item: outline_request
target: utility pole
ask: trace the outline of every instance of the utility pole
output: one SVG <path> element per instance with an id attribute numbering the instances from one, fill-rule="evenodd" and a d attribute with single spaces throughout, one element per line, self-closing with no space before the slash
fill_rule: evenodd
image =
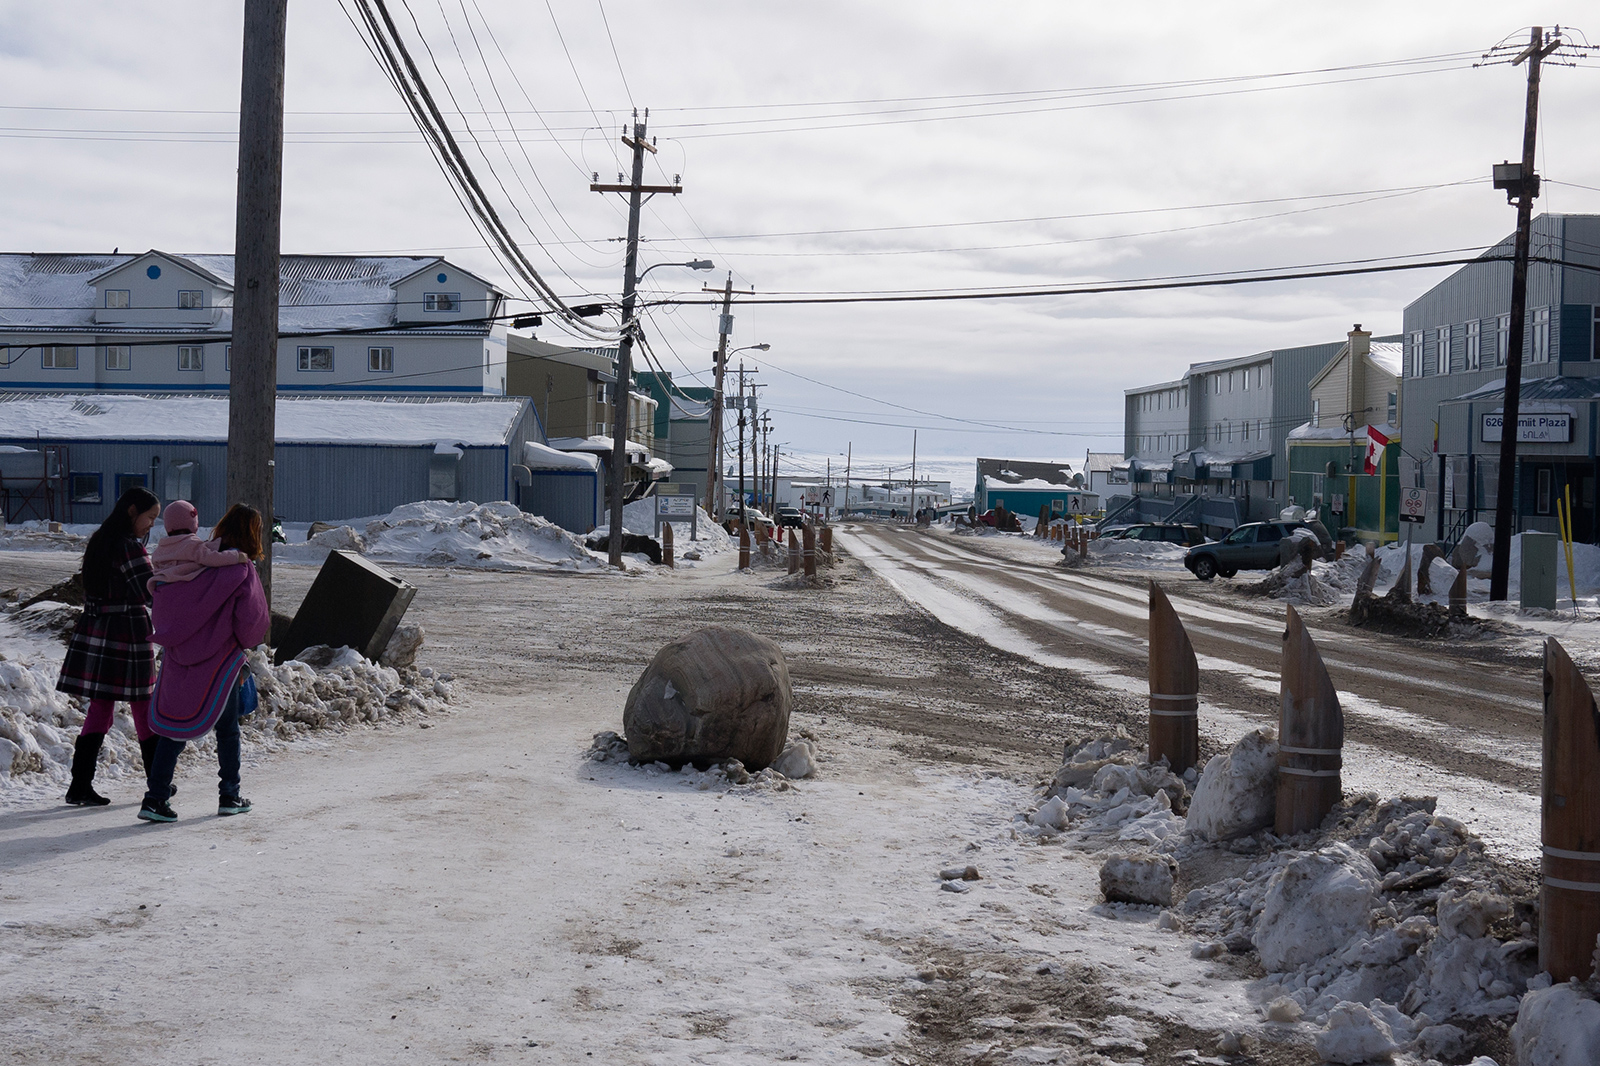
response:
<path id="1" fill-rule="evenodd" d="M 768 483 L 770 487 L 770 497 L 771 505 L 775 510 L 776 488 L 776 448 L 771 448 L 767 467 Z M 761 423 L 761 430 L 763 445 L 769 446 L 771 428 L 770 411 L 765 411 L 762 416 Z"/>
<path id="2" fill-rule="evenodd" d="M 724 285 L 722 314 L 719 323 L 718 345 L 714 355 L 714 402 L 711 414 L 708 467 L 709 473 L 706 492 L 705 507 L 709 515 L 717 516 L 722 465 L 722 412 L 724 405 L 723 381 L 728 342 L 732 327 L 731 304 L 732 288 L 731 271 L 729 271 Z"/>
<path id="3" fill-rule="evenodd" d="M 1522 159 L 1513 175 L 1509 164 L 1495 168 L 1495 188 L 1504 188 L 1517 205 L 1517 227 L 1515 236 L 1507 359 L 1491 573 L 1490 599 L 1497 601 L 1507 599 L 1512 529 L 1516 505 L 1517 443 L 1525 327 L 1527 277 L 1530 242 L 1532 201 L 1539 193 L 1539 179 L 1534 171 L 1541 64 L 1544 58 L 1562 45 L 1559 29 L 1547 39 L 1541 27 L 1532 27 L 1528 47 L 1512 60 L 1513 66 L 1528 62 L 1528 75 Z M 1441 507 L 1444 471 L 1441 466 Z"/>
<path id="4" fill-rule="evenodd" d="M 844 490 L 844 517 L 848 517 L 849 491 L 851 476 L 851 458 L 853 450 L 853 442 L 847 442 L 847 463 L 845 475 Z"/>
<path id="5" fill-rule="evenodd" d="M 914 429 L 913 438 L 913 446 L 911 466 L 911 485 L 910 483 L 911 508 L 913 515 L 913 521 L 917 510 L 916 499 L 916 464 L 917 442 L 917 431 Z"/>
<path id="6" fill-rule="evenodd" d="M 739 511 L 741 526 L 747 528 L 745 501 L 745 468 L 744 435 L 746 424 L 746 413 L 744 397 L 744 368 L 741 360 L 739 379 L 738 414 L 739 447 L 738 451 Z"/>
<path id="7" fill-rule="evenodd" d="M 612 482 L 610 487 L 609 562 L 614 567 L 622 569 L 623 509 L 627 468 L 627 448 L 631 394 L 631 351 L 634 333 L 640 213 L 646 194 L 666 193 L 673 195 L 681 193 L 681 185 L 643 185 L 644 152 L 656 153 L 656 146 L 646 140 L 648 108 L 642 122 L 636 109 L 633 114 L 632 138 L 625 132 L 620 139 L 632 152 L 631 183 L 625 184 L 591 183 L 591 191 L 627 193 L 629 197 L 629 216 L 623 288 L 621 333 L 619 342 L 613 410 Z"/>
<path id="8" fill-rule="evenodd" d="M 244 12 L 232 332 L 234 352 L 230 370 L 227 486 L 228 500 L 255 508 L 262 515 L 266 555 L 255 564 L 267 602 L 271 603 L 271 532 L 275 521 L 274 492 L 275 411 L 279 306 L 283 128 L 287 0 L 245 0 Z"/>

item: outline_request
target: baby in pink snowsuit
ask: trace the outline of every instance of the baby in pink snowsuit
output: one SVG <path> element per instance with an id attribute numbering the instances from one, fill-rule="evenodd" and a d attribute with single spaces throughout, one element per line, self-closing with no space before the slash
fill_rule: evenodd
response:
<path id="1" fill-rule="evenodd" d="M 244 553 L 236 550 L 217 550 L 198 537 L 198 512 L 190 502 L 179 500 L 168 505 L 162 516 L 166 534 L 158 543 L 150 559 L 154 574 L 146 584 L 152 595 L 158 584 L 192 581 L 206 568 L 228 566 L 251 561 Z"/>

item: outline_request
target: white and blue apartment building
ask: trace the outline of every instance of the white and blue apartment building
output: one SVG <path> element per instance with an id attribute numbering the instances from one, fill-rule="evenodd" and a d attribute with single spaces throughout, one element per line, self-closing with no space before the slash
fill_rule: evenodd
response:
<path id="1" fill-rule="evenodd" d="M 229 382 L 234 285 L 232 255 L 178 255 L 152 250 L 139 254 L 0 253 L 0 391 L 181 393 L 226 390 Z M 284 255 L 281 261 L 277 388 L 285 392 L 504 395 L 506 380 L 507 327 L 495 317 L 503 313 L 505 295 L 485 280 L 437 256 Z"/>

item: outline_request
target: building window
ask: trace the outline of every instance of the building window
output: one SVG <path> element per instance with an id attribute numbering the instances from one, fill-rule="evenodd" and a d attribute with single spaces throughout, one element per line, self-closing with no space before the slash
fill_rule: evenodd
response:
<path id="1" fill-rule="evenodd" d="M 429 312 L 448 312 L 452 313 L 460 311 L 460 293 L 426 293 L 424 297 L 424 311 Z"/>
<path id="2" fill-rule="evenodd" d="M 369 372 L 380 373 L 393 373 L 393 347 L 383 346 L 385 347 L 369 347 Z"/>
<path id="3" fill-rule="evenodd" d="M 76 504 L 98 504 L 102 502 L 101 477 L 100 473 L 85 473 L 73 472 L 70 478 L 70 502 Z"/>
<path id="4" fill-rule="evenodd" d="M 1220 422 L 1215 424 L 1214 431 L 1215 434 L 1214 439 L 1217 443 L 1222 441 L 1222 425 Z"/>
<path id="5" fill-rule="evenodd" d="M 204 294 L 202 290 L 181 290 L 178 294 L 178 309 L 204 309 Z"/>
<path id="6" fill-rule="evenodd" d="M 1529 362 L 1538 363 L 1548 362 L 1550 358 L 1550 307 L 1534 308 L 1532 319 L 1532 342 Z"/>
<path id="7" fill-rule="evenodd" d="M 1466 326 L 1466 345 L 1464 365 L 1467 370 L 1477 370 L 1481 368 L 1481 320 L 1475 319 L 1468 322 Z"/>
<path id="8" fill-rule="evenodd" d="M 130 304 L 130 290 L 106 290 L 104 306 L 109 309 L 127 309 Z"/>
<path id="9" fill-rule="evenodd" d="M 231 372 L 231 360 L 232 344 L 225 345 L 224 356 L 225 361 L 224 366 L 225 371 Z"/>
<path id="10" fill-rule="evenodd" d="M 1260 440 L 1264 439 L 1263 432 L 1263 421 L 1258 418 L 1256 425 L 1256 438 Z"/>
<path id="11" fill-rule="evenodd" d="M 1436 373 L 1443 375 L 1451 373 L 1452 328 L 1448 326 L 1438 327 L 1437 334 L 1437 362 Z"/>
<path id="12" fill-rule="evenodd" d="M 1552 504 L 1553 471 L 1549 468 L 1540 468 L 1537 472 L 1537 512 L 1542 515 L 1551 514 Z"/>
<path id="13" fill-rule="evenodd" d="M 312 372 L 331 372 L 334 368 L 334 349 L 330 347 L 298 347 L 298 370 Z"/>
<path id="14" fill-rule="evenodd" d="M 42 346 L 41 351 L 41 365 L 43 369 L 76 369 L 78 365 L 77 350 L 76 346 Z"/>
<path id="15" fill-rule="evenodd" d="M 1395 391 L 1387 393 L 1386 416 L 1386 421 L 1391 425 L 1397 425 L 1397 415 L 1398 411 L 1397 404 L 1398 395 Z"/>
<path id="16" fill-rule="evenodd" d="M 1509 345 L 1510 319 L 1509 312 L 1496 316 L 1496 366 L 1504 366 L 1508 363 Z"/>
<path id="17" fill-rule="evenodd" d="M 1411 376 L 1417 378 L 1423 377 L 1424 371 L 1423 348 L 1423 335 L 1421 331 L 1415 331 L 1409 334 L 1407 341 L 1408 349 L 1408 368 Z"/>
<path id="18" fill-rule="evenodd" d="M 120 473 L 115 476 L 117 498 L 119 498 L 129 489 L 135 487 L 148 488 L 148 476 L 143 473 Z"/>
<path id="19" fill-rule="evenodd" d="M 1242 381 L 1242 389 L 1245 391 L 1249 391 L 1250 387 L 1250 370 L 1246 369 L 1241 373 Z"/>
<path id="20" fill-rule="evenodd" d="M 183 371 L 201 371 L 203 367 L 203 346 L 178 346 L 178 370 Z"/>
<path id="21" fill-rule="evenodd" d="M 102 348 L 104 368 L 108 371 L 131 371 L 131 347 L 126 345 L 111 345 Z"/>
<path id="22" fill-rule="evenodd" d="M 1235 375 L 1233 371 L 1228 372 L 1228 390 L 1230 394 L 1234 391 L 1235 383 Z"/>
<path id="23" fill-rule="evenodd" d="M 1320 399 L 1313 398 L 1312 404 L 1311 426 L 1314 428 L 1320 428 Z"/>

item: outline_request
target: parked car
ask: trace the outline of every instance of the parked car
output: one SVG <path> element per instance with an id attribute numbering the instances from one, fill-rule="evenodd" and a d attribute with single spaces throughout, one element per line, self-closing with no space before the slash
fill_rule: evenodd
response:
<path id="1" fill-rule="evenodd" d="M 1198 579 L 1208 581 L 1218 575 L 1229 577 L 1244 569 L 1274 569 L 1278 566 L 1279 542 L 1297 529 L 1309 528 L 1306 523 L 1297 521 L 1247 523 L 1238 527 L 1218 542 L 1208 542 L 1192 548 L 1186 554 L 1184 564 Z"/>
<path id="2" fill-rule="evenodd" d="M 1207 539 L 1197 526 L 1178 523 L 1150 523 L 1130 528 L 1122 534 L 1121 539 L 1168 543 L 1185 547 L 1193 547 L 1206 543 Z"/>
<path id="3" fill-rule="evenodd" d="M 780 506 L 777 510 L 776 516 L 778 525 L 783 528 L 802 528 L 806 523 L 806 516 L 797 508 Z"/>

